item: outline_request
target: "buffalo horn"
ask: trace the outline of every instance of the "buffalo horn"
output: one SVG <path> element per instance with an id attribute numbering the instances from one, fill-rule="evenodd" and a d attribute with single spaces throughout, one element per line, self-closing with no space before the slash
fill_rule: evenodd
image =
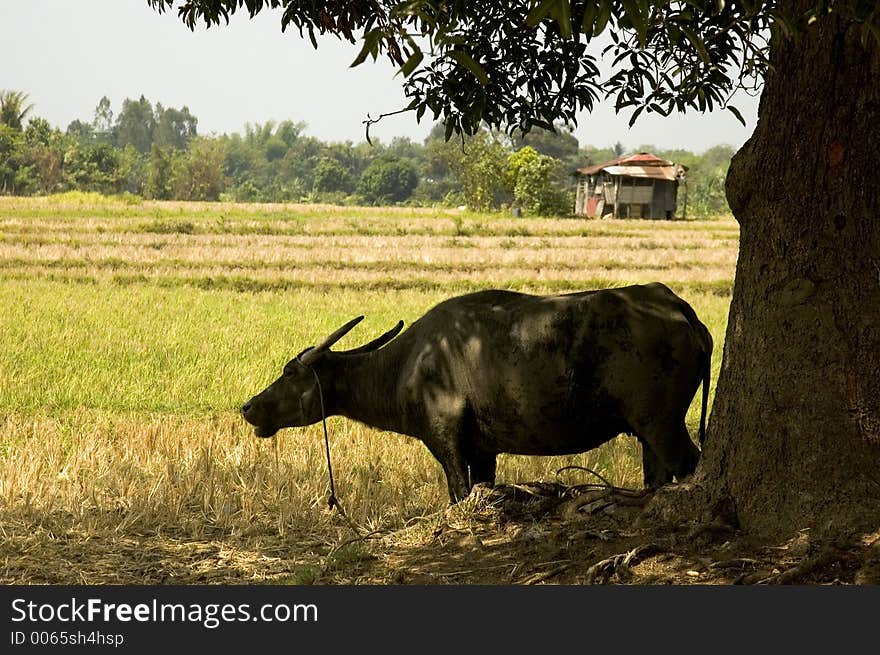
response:
<path id="1" fill-rule="evenodd" d="M 349 350 L 342 353 L 348 355 L 355 354 L 361 354 L 374 351 L 385 345 L 397 336 L 404 326 L 404 322 L 401 320 L 390 330 L 373 340 L 359 347 Z"/>
<path id="2" fill-rule="evenodd" d="M 316 361 L 321 354 L 329 349 L 359 323 L 365 317 L 362 315 L 351 320 L 335 331 L 317 346 L 303 353 L 301 357 L 303 364 L 307 365 Z"/>

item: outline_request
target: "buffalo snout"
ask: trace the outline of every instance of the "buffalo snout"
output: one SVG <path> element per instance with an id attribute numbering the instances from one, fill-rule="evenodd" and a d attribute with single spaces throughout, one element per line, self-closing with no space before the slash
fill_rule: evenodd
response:
<path id="1" fill-rule="evenodd" d="M 254 434 L 259 437 L 264 438 L 272 436 L 278 431 L 278 427 L 273 420 L 265 415 L 265 408 L 252 398 L 241 407 L 241 413 L 243 418 L 249 423 L 254 426 Z"/>

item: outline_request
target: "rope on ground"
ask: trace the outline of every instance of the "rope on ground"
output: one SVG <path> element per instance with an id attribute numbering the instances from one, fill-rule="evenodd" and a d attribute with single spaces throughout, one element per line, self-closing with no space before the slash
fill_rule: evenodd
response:
<path id="1" fill-rule="evenodd" d="M 616 493 L 626 495 L 641 496 L 645 492 L 638 490 L 616 486 L 611 483 L 603 476 L 593 469 L 584 466 L 576 465 L 571 465 L 560 468 L 555 472 L 558 479 L 561 473 L 571 470 L 577 470 L 586 472 L 598 478 L 603 484 L 601 485 L 588 483 L 580 485 L 572 485 L 569 487 L 573 489 L 592 488 L 604 488 Z"/>

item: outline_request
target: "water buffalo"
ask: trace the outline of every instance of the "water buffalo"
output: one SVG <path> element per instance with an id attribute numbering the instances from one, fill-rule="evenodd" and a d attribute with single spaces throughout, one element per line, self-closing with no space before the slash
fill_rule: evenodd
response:
<path id="1" fill-rule="evenodd" d="M 622 433 L 634 434 L 642 444 L 645 486 L 655 487 L 693 473 L 700 455 L 687 430 L 684 418 L 699 385 L 703 384 L 700 444 L 704 436 L 712 338 L 691 307 L 663 284 L 652 284 L 540 297 L 502 290 L 487 290 L 455 297 L 436 305 L 401 334 L 403 322 L 373 341 L 352 350 L 334 352 L 329 349 L 364 317 L 353 319 L 315 347 L 306 349 L 284 366 L 283 375 L 242 407 L 242 413 L 258 437 L 270 437 L 282 428 L 314 424 L 322 419 L 322 397 L 326 415 L 342 415 L 380 429 L 420 438 L 444 469 L 452 503 L 463 499 L 475 483 L 494 483 L 497 454 L 558 455 L 586 452 Z"/>

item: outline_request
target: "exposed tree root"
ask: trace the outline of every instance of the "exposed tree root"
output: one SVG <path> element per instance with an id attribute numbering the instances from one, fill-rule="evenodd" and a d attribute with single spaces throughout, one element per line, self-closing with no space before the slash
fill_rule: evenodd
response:
<path id="1" fill-rule="evenodd" d="M 565 562 L 545 571 L 534 574 L 523 579 L 515 584 L 528 585 L 533 585 L 547 581 L 559 575 L 567 570 L 571 566 L 572 562 Z"/>
<path id="2" fill-rule="evenodd" d="M 588 568 L 585 578 L 586 584 L 594 584 L 608 582 L 615 576 L 620 580 L 625 581 L 631 578 L 630 567 L 636 564 L 647 557 L 651 556 L 663 551 L 656 543 L 649 543 L 634 548 L 627 552 L 617 554 L 599 561 Z"/>
<path id="3" fill-rule="evenodd" d="M 559 508 L 559 512 L 562 517 L 569 520 L 584 514 L 593 514 L 604 511 L 616 506 L 633 507 L 642 507 L 654 496 L 652 491 L 635 492 L 627 490 L 609 488 L 582 492 L 570 500 L 565 501 Z"/>
<path id="4" fill-rule="evenodd" d="M 776 584 L 780 585 L 795 584 L 802 582 L 805 577 L 818 569 L 826 567 L 835 562 L 839 561 L 843 557 L 843 553 L 836 549 L 828 547 L 822 550 L 814 556 L 808 558 L 793 566 L 758 581 L 757 584 Z"/>

